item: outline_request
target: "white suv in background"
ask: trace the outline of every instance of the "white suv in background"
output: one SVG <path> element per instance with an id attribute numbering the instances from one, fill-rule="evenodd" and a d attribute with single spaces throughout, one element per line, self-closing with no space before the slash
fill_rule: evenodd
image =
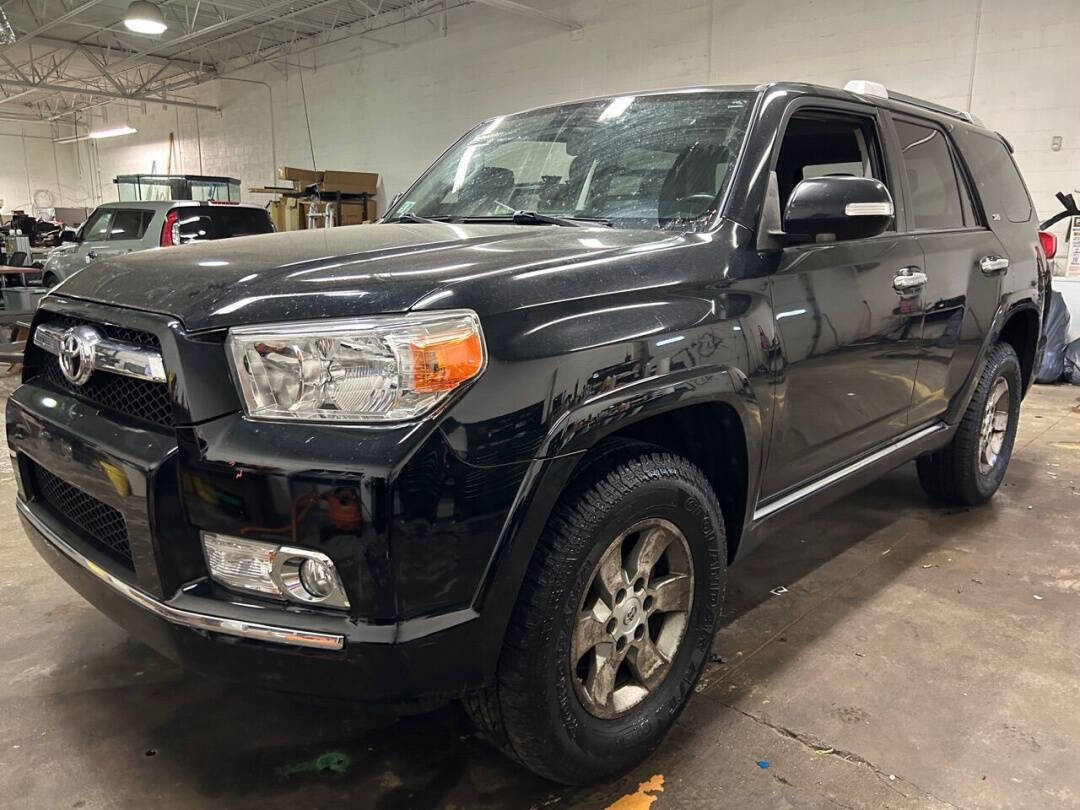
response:
<path id="1" fill-rule="evenodd" d="M 209 201 L 180 200 L 176 201 L 131 201 L 104 204 L 96 208 L 79 230 L 74 241 L 59 246 L 50 253 L 43 270 L 42 280 L 44 285 L 51 288 L 87 265 L 99 259 L 139 250 L 248 235 L 271 233 L 274 228 L 266 211 L 259 206 Z"/>

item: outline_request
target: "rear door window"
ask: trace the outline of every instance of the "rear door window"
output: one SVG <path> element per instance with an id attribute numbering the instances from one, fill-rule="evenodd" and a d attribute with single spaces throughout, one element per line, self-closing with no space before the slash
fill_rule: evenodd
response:
<path id="1" fill-rule="evenodd" d="M 154 212 L 149 210 L 121 209 L 116 211 L 109 229 L 109 239 L 113 241 L 136 240 L 142 239 L 154 216 Z"/>
<path id="2" fill-rule="evenodd" d="M 973 131 L 963 139 L 961 146 L 970 166 L 978 193 L 984 204 L 1000 210 L 1008 220 L 1014 223 L 1024 223 L 1031 219 L 1033 212 L 1029 194 L 1007 147 L 1001 139 L 992 135 Z"/>
<path id="3" fill-rule="evenodd" d="M 964 207 L 961 195 L 960 182 L 944 130 L 896 118 L 895 123 L 900 142 L 903 165 L 906 173 L 912 219 L 915 230 L 940 230 L 965 227 Z"/>

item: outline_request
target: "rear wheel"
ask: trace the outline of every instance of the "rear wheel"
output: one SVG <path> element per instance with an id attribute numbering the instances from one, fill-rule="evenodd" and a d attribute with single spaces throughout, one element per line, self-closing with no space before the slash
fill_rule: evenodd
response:
<path id="1" fill-rule="evenodd" d="M 42 281 L 43 286 L 50 290 L 59 283 L 59 278 L 54 274 L 52 272 L 44 274 Z"/>
<path id="2" fill-rule="evenodd" d="M 965 505 L 976 505 L 989 500 L 1000 486 L 1008 466 L 1017 430 L 1022 389 L 1022 380 L 1019 362 L 1014 350 L 1009 344 L 997 343 L 988 354 L 975 391 L 953 439 L 945 448 L 918 459 L 917 466 L 920 483 L 928 494 L 942 501 Z"/>
<path id="3" fill-rule="evenodd" d="M 466 707 L 482 731 L 511 756 L 543 776 L 566 783 L 588 783 L 629 769 L 654 749 L 685 704 L 705 664 L 722 603 L 726 571 L 726 547 L 723 521 L 717 499 L 704 475 L 686 459 L 640 444 L 605 454 L 571 485 L 541 537 L 509 626 L 495 686 L 466 700 Z"/>

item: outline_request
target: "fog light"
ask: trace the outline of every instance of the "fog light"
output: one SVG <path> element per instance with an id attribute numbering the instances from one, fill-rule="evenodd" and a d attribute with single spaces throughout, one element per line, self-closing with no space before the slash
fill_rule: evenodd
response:
<path id="1" fill-rule="evenodd" d="M 326 555 L 314 550 L 285 546 L 206 532 L 202 532 L 202 542 L 210 575 L 216 581 L 228 587 L 286 598 L 296 602 L 346 609 L 350 605 L 334 563 Z"/>
<path id="2" fill-rule="evenodd" d="M 312 559 L 306 559 L 301 565 L 299 571 L 301 583 L 310 595 L 317 598 L 323 599 L 330 595 L 333 589 L 333 574 L 330 568 L 320 560 Z"/>

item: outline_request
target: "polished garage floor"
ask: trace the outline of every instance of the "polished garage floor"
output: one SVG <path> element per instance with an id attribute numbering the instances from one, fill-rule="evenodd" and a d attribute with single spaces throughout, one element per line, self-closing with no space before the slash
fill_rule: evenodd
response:
<path id="1" fill-rule="evenodd" d="M 0 463 L 0 806 L 37 808 L 556 807 L 579 806 L 636 810 L 687 807 L 1048 807 L 1080 805 L 1080 710 L 1080 387 L 1040 387 L 1027 399 L 1014 459 L 1005 486 L 990 506 L 973 511 L 930 507 L 920 491 L 910 464 L 766 546 L 733 571 L 728 607 L 712 664 L 681 722 L 654 757 L 624 779 L 583 792 L 556 788 L 511 765 L 474 737 L 457 707 L 398 721 L 236 688 L 187 674 L 138 643 L 83 602 L 31 552 L 15 517 L 13 479 L 5 450 Z M 0 379 L 0 401 L 14 385 Z"/>

